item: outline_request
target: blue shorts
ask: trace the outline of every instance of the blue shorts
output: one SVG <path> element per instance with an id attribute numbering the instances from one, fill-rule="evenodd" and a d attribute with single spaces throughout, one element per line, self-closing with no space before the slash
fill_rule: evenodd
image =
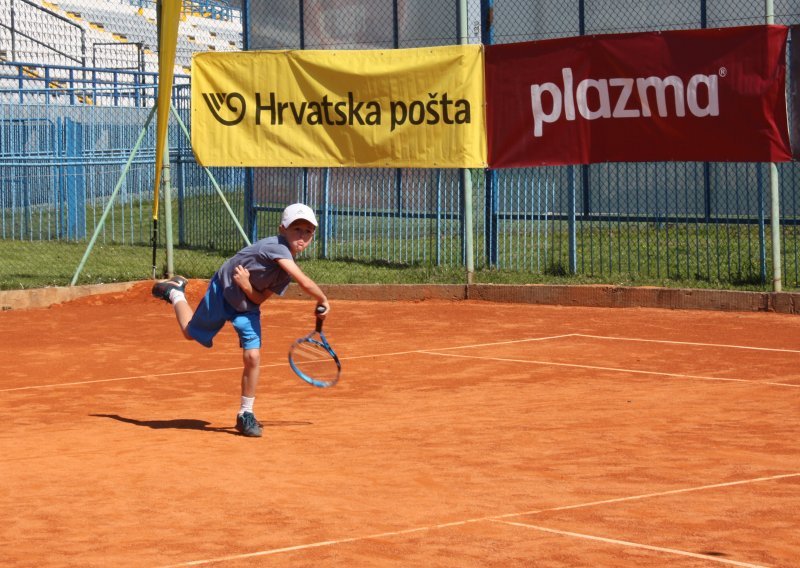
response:
<path id="1" fill-rule="evenodd" d="M 204 297 L 198 306 L 187 328 L 188 334 L 202 345 L 211 348 L 214 337 L 227 321 L 231 322 L 239 337 L 240 346 L 244 349 L 257 349 L 261 347 L 261 326 L 260 311 L 238 312 L 231 307 L 224 298 L 220 284 L 215 274 L 210 282 Z"/>

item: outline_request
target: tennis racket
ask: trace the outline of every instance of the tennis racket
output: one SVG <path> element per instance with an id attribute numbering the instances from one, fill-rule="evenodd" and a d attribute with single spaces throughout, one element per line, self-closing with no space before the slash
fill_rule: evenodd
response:
<path id="1" fill-rule="evenodd" d="M 288 359 L 292 370 L 303 380 L 314 386 L 323 388 L 333 386 L 338 382 L 341 372 L 341 365 L 338 357 L 328 342 L 322 330 L 323 320 L 318 316 L 325 311 L 321 305 L 316 307 L 317 315 L 315 331 L 294 342 L 290 349 Z"/>

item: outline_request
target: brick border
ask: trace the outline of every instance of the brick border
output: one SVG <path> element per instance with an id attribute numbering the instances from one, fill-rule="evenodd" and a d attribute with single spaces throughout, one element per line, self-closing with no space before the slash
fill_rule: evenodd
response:
<path id="1" fill-rule="evenodd" d="M 134 286 L 136 282 L 99 284 L 69 287 L 49 287 L 24 290 L 0 290 L 0 310 L 38 308 L 45 307 L 55 304 L 66 302 L 86 296 L 127 291 Z"/>
<path id="2" fill-rule="evenodd" d="M 415 301 L 431 299 L 454 300 L 473 300 L 512 303 L 595 307 L 642 307 L 668 309 L 680 309 L 757 312 L 800 313 L 800 293 L 790 292 L 761 292 L 645 287 L 625 287 L 601 285 L 574 286 L 562 285 L 508 285 L 474 284 L 470 285 L 328 285 L 322 287 L 332 299 L 388 301 L 397 300 Z M 303 298 L 303 292 L 294 287 L 286 297 Z"/>
<path id="3" fill-rule="evenodd" d="M 495 285 L 489 284 L 455 285 L 355 285 L 322 285 L 331 299 L 372 301 L 473 300 L 510 303 L 596 307 L 630 307 L 755 312 L 800 313 L 800 292 L 761 292 L 645 287 L 542 285 Z M 51 287 L 27 290 L 0 291 L 0 310 L 39 308 L 70 301 L 84 296 L 127 291 L 141 282 L 127 282 L 70 287 Z M 292 286 L 287 293 L 286 298 L 295 299 L 306 297 L 297 286 Z"/>
<path id="4" fill-rule="evenodd" d="M 796 313 L 795 304 L 800 305 L 800 294 L 692 289 L 680 289 L 644 287 L 586 286 L 516 286 L 511 288 L 478 285 L 470 287 L 470 298 L 488 300 L 540 304 L 604 307 L 645 307 L 669 309 L 715 310 L 720 311 L 768 311 L 786 313 Z"/>

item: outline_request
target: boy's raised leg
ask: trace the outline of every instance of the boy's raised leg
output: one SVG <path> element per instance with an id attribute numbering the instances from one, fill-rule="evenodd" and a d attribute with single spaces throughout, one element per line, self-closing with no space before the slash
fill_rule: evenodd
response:
<path id="1" fill-rule="evenodd" d="M 187 332 L 187 327 L 194 314 L 194 312 L 186 300 L 185 291 L 188 281 L 187 279 L 181 276 L 174 276 L 171 279 L 159 282 L 153 285 L 151 292 L 154 297 L 161 299 L 173 305 L 177 320 L 185 338 L 190 340 L 193 339 Z"/>
<path id="2" fill-rule="evenodd" d="M 184 293 L 188 280 L 181 276 L 175 276 L 167 280 L 155 283 L 151 291 L 153 296 L 169 303 L 172 303 L 170 296 L 173 290 Z"/>

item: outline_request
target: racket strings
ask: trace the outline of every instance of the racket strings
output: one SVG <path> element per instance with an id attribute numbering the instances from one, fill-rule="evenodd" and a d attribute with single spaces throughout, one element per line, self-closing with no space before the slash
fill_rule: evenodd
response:
<path id="1" fill-rule="evenodd" d="M 314 342 L 308 341 L 304 341 L 296 345 L 295 352 L 295 357 L 303 360 L 303 361 L 308 363 L 330 357 L 328 351 L 321 346 Z"/>
<path id="2" fill-rule="evenodd" d="M 323 345 L 312 339 L 305 339 L 294 344 L 291 353 L 291 359 L 295 367 L 303 374 L 312 379 L 326 383 L 333 382 L 338 379 L 339 371 L 339 367 L 330 353 Z"/>

